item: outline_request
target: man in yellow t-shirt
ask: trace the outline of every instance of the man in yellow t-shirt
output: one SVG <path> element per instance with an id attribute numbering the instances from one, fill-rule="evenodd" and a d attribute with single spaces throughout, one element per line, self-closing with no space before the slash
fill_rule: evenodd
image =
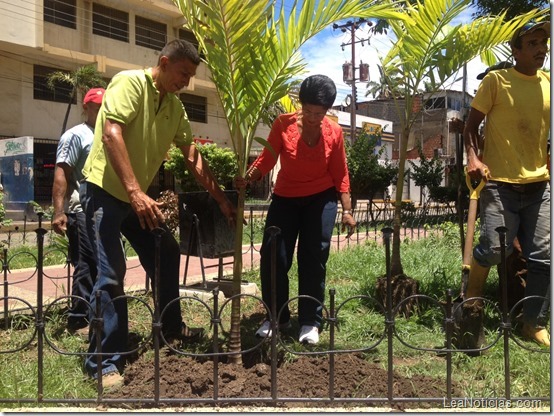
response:
<path id="1" fill-rule="evenodd" d="M 138 255 L 149 277 L 155 276 L 155 236 L 151 231 L 158 226 L 166 230 L 161 237 L 161 251 L 159 292 L 162 332 L 166 339 L 185 336 L 191 333 L 182 321 L 179 302 L 171 302 L 179 297 L 179 275 L 180 247 L 164 223 L 164 217 L 157 202 L 150 198 L 145 192 L 156 174 L 171 144 L 178 146 L 184 154 L 186 164 L 197 180 L 218 203 L 223 213 L 232 224 L 236 217 L 236 209 L 222 191 L 207 165 L 192 142 L 191 128 L 185 110 L 177 94 L 196 73 L 200 60 L 197 50 L 191 43 L 181 40 L 170 41 L 162 50 L 156 66 L 145 70 L 122 71 L 114 77 L 107 88 L 98 116 L 92 148 L 82 171 L 85 179 L 80 188 L 80 199 L 86 216 L 87 232 L 95 251 L 98 273 L 91 300 L 91 310 L 96 311 L 96 293 L 100 293 L 103 327 L 100 335 L 102 348 L 101 367 L 97 362 L 97 330 L 93 331 L 85 364 L 87 374 L 96 379 L 102 373 L 104 387 L 115 387 L 122 384 L 124 378 L 120 374 L 126 357 L 121 353 L 127 351 L 128 325 L 127 299 L 113 300 L 124 293 L 125 258 L 119 237 L 121 231 Z"/>
<path id="2" fill-rule="evenodd" d="M 510 43 L 515 63 L 514 67 L 489 72 L 484 78 L 474 98 L 464 132 L 464 138 L 468 161 L 467 168 L 469 175 L 476 180 L 486 179 L 486 184 L 480 195 L 481 229 L 479 243 L 473 250 L 473 257 L 465 299 L 482 296 L 485 282 L 490 267 L 500 263 L 499 236 L 496 229 L 501 226 L 506 227 L 507 255 L 513 250 L 512 242 L 517 235 L 527 262 L 528 274 L 525 292 L 526 299 L 523 304 L 523 319 L 522 336 L 545 346 L 550 346 L 549 334 L 545 327 L 547 322 L 550 292 L 550 195 L 547 144 L 550 127 L 550 75 L 541 70 L 547 54 L 550 29 L 550 22 L 527 23 L 515 32 Z M 483 154 L 478 156 L 479 126 L 486 117 Z M 468 302 L 468 306 L 479 305 L 479 302 Z"/>

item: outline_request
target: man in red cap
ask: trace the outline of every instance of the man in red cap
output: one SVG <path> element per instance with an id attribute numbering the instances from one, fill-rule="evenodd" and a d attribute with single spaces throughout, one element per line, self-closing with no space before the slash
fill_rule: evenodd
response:
<path id="1" fill-rule="evenodd" d="M 87 236 L 85 217 L 79 199 L 79 185 L 83 177 L 82 170 L 89 153 L 93 141 L 95 124 L 105 91 L 103 88 L 92 88 L 86 94 L 83 100 L 83 108 L 86 115 L 86 121 L 66 131 L 61 137 L 58 145 L 56 159 L 56 166 L 52 193 L 53 197 L 54 215 L 52 225 L 55 232 L 61 235 L 67 234 L 69 244 L 70 260 L 74 268 L 72 287 L 71 291 L 72 299 L 71 306 L 68 316 L 68 330 L 71 332 L 87 330 L 88 326 L 88 302 L 96 277 L 97 271 L 93 251 Z"/>
<path id="2" fill-rule="evenodd" d="M 524 255 L 527 260 L 527 278 L 523 308 L 523 324 L 521 332 L 524 337 L 544 346 L 550 346 L 550 336 L 546 329 L 550 292 L 550 194 L 547 144 L 550 128 L 550 74 L 541 70 L 549 50 L 550 22 L 527 23 L 516 30 L 510 42 L 515 64 L 512 68 L 498 69 L 485 75 L 473 101 L 464 132 L 464 137 L 468 160 L 467 169 L 470 176 L 476 180 L 483 179 L 487 182 L 480 195 L 481 229 L 479 243 L 474 249 L 467 290 L 464 298 L 481 297 L 490 267 L 500 263 L 499 236 L 496 229 L 501 226 L 506 227 L 507 254 L 512 253 L 514 237 L 518 237 Z M 486 116 L 483 153 L 478 155 L 479 127 Z M 478 306 L 481 302 L 469 301 L 468 307 Z"/>

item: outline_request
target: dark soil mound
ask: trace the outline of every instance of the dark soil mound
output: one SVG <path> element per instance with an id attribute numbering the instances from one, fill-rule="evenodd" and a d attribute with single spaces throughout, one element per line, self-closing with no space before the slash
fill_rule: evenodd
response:
<path id="1" fill-rule="evenodd" d="M 161 357 L 160 369 L 160 398 L 214 398 L 213 361 L 203 361 L 171 353 L 167 353 Z M 296 357 L 293 361 L 280 363 L 277 372 L 277 396 L 284 398 L 329 398 L 329 356 L 313 357 L 302 355 Z M 335 371 L 334 396 L 342 398 L 387 398 L 387 371 L 378 364 L 368 362 L 359 354 L 336 354 L 335 359 Z M 218 371 L 218 394 L 220 398 L 271 398 L 271 367 L 268 363 L 256 362 L 255 354 L 260 357 L 259 351 L 245 358 L 243 365 L 220 363 Z M 125 375 L 125 385 L 117 393 L 105 394 L 106 398 L 154 398 L 154 367 L 152 359 L 143 356 L 126 368 Z M 446 386 L 445 381 L 417 375 L 408 379 L 394 373 L 393 388 L 394 397 L 426 398 L 446 396 Z M 412 404 L 395 405 L 395 408 L 416 406 Z M 375 402 L 374 406 L 382 406 L 383 402 Z M 251 405 L 264 405 L 259 402 Z M 417 407 L 423 407 L 420 402 Z"/>

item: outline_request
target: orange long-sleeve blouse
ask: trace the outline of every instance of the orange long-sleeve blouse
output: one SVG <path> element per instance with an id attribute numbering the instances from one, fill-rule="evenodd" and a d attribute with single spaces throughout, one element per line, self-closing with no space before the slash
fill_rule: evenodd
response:
<path id="1" fill-rule="evenodd" d="M 280 159 L 281 167 L 278 173 L 274 189 L 274 194 L 285 197 L 297 197 L 313 195 L 334 186 L 339 193 L 349 192 L 350 186 L 342 129 L 338 124 L 326 117 L 322 121 L 322 135 L 316 146 L 310 148 L 302 139 L 297 125 L 298 113 L 290 113 L 279 116 L 273 124 L 268 140 L 275 153 Z M 268 149 L 264 149 L 259 157 L 253 162 L 252 166 L 257 168 L 263 175 L 267 174 L 275 165 L 277 161 L 272 153 Z"/>

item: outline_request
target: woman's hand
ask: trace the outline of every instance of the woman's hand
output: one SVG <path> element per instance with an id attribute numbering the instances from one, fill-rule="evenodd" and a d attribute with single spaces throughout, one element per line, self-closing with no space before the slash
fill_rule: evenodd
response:
<path id="1" fill-rule="evenodd" d="M 348 227 L 348 232 L 346 236 L 346 238 L 350 238 L 354 233 L 356 230 L 356 225 L 357 225 L 356 221 L 351 213 L 343 213 L 342 216 L 342 229 L 343 233 Z"/>
<path id="2" fill-rule="evenodd" d="M 234 185 L 236 189 L 246 188 L 246 186 L 262 178 L 261 172 L 255 167 L 250 167 L 247 171 L 244 178 L 239 175 L 234 178 Z"/>
<path id="3" fill-rule="evenodd" d="M 241 189 L 246 188 L 246 187 L 249 183 L 246 179 L 240 176 L 235 176 L 234 181 L 234 186 L 235 188 L 240 190 Z"/>

